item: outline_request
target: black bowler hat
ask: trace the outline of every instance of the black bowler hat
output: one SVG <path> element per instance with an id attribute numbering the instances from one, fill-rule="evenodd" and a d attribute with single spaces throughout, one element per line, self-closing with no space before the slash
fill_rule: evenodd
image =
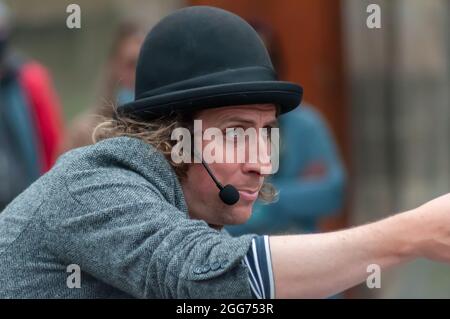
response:
<path id="1" fill-rule="evenodd" d="M 125 114 L 144 119 L 171 113 L 171 111 L 182 112 L 214 107 L 250 104 L 273 103 L 279 105 L 281 113 L 286 113 L 300 104 L 302 96 L 302 88 L 298 85 L 290 82 L 278 81 L 267 51 L 256 31 L 240 17 L 222 9 L 205 6 L 193 6 L 178 10 L 161 20 L 147 35 L 141 49 L 136 69 L 135 101 L 117 107 L 119 114 Z"/>

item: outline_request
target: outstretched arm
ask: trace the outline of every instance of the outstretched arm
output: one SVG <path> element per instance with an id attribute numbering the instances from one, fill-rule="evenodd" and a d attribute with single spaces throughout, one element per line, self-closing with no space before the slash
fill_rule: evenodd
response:
<path id="1" fill-rule="evenodd" d="M 370 264 L 377 264 L 383 270 L 419 257 L 424 257 L 435 260 L 450 262 L 450 193 L 414 209 L 377 222 L 345 230 L 321 234 L 284 236 L 270 236 L 270 243 L 275 285 L 275 297 L 280 298 L 322 298 L 341 292 L 364 281 L 368 277 L 367 268 Z"/>

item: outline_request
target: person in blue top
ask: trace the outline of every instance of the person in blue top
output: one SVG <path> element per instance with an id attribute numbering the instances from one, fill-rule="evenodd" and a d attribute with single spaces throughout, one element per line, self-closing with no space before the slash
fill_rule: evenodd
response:
<path id="1" fill-rule="evenodd" d="M 340 212 L 344 203 L 345 196 L 346 174 L 332 134 L 320 112 L 310 105 L 304 104 L 288 114 L 279 116 L 281 143 L 279 171 L 271 178 L 271 182 L 279 192 L 278 201 L 269 205 L 258 202 L 254 205 L 253 214 L 249 221 L 242 225 L 228 226 L 227 230 L 233 235 L 239 235 L 249 233 L 265 234 L 270 233 L 310 233 L 318 231 L 318 223 L 323 218 Z M 273 31 L 269 26 L 258 21 L 250 22 L 265 43 L 275 67 L 280 74 L 282 70 L 278 40 Z"/>

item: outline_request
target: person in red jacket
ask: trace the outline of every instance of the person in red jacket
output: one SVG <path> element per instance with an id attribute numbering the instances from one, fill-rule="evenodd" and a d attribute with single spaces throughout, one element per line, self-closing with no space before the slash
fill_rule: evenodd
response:
<path id="1" fill-rule="evenodd" d="M 56 158 L 58 148 L 62 138 L 62 120 L 60 103 L 52 84 L 51 78 L 46 68 L 34 60 L 26 58 L 11 48 L 10 41 L 11 25 L 7 7 L 0 1 L 0 155 L 0 210 L 32 182 L 51 168 Z"/>
<path id="2" fill-rule="evenodd" d="M 41 155 L 41 172 L 43 173 L 49 170 L 53 165 L 57 155 L 56 151 L 62 139 L 62 123 L 60 102 L 52 85 L 50 77 L 45 67 L 34 61 L 24 63 L 20 71 L 20 82 L 28 99 L 29 104 L 32 109 L 30 110 L 33 115 L 37 133 L 40 137 Z"/>

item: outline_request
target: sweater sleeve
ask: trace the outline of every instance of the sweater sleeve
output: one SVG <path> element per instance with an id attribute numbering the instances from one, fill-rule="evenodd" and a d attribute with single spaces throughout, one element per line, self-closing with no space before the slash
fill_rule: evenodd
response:
<path id="1" fill-rule="evenodd" d="M 59 200 L 61 206 L 54 209 L 55 213 L 47 220 L 48 236 L 48 247 L 63 261 L 79 265 L 81 270 L 137 298 L 252 298 L 248 278 L 248 268 L 241 263 L 250 248 L 253 234 L 234 238 L 225 232 L 220 232 L 211 228 L 203 221 L 189 219 L 184 211 L 179 210 L 164 196 L 162 191 L 133 171 L 110 167 L 93 169 L 89 168 L 67 171 L 66 180 L 66 190 L 60 194 L 66 198 Z"/>

